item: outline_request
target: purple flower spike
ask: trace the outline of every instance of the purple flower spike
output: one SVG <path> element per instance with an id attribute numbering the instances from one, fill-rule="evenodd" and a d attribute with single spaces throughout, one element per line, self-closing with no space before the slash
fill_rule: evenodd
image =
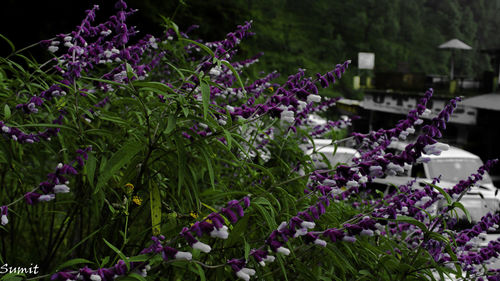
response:
<path id="1" fill-rule="evenodd" d="M 250 205 L 250 198 L 247 196 L 246 195 L 243 199 L 244 204 L 245 208 L 248 208 Z"/>
<path id="2" fill-rule="evenodd" d="M 221 213 L 225 215 L 233 224 L 237 222 L 238 220 L 237 216 L 236 215 L 231 209 L 227 208 L 222 208 L 221 211 Z"/>
<path id="3" fill-rule="evenodd" d="M 25 194 L 24 197 L 27 203 L 27 204 L 32 205 L 36 204 L 38 202 L 38 198 L 42 195 L 41 194 L 32 192 L 29 192 Z"/>

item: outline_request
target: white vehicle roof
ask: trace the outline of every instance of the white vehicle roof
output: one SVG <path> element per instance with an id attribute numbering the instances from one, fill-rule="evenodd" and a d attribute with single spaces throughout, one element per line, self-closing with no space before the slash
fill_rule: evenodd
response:
<path id="1" fill-rule="evenodd" d="M 456 147 L 450 146 L 448 150 L 446 151 L 442 151 L 440 155 L 425 155 L 426 157 L 433 158 L 462 158 L 481 159 L 476 155 L 472 153 Z M 392 143 L 387 147 L 403 151 L 408 144 L 409 143 L 397 141 Z"/>
<path id="2" fill-rule="evenodd" d="M 467 151 L 463 150 L 459 148 L 450 146 L 449 150 L 443 151 L 442 151 L 440 155 L 426 155 L 427 157 L 432 158 L 462 158 L 481 159 L 476 155 Z"/>

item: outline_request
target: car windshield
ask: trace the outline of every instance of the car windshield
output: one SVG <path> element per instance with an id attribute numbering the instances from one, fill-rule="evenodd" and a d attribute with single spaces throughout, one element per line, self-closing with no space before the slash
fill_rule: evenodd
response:
<path id="1" fill-rule="evenodd" d="M 458 183 L 461 179 L 462 181 L 472 174 L 476 174 L 479 167 L 483 164 L 480 159 L 466 158 L 447 158 L 441 159 L 433 159 L 427 164 L 429 169 L 429 174 L 432 179 L 441 175 L 441 179 L 446 181 Z M 480 183 L 492 183 L 491 179 L 487 173 L 485 173 Z"/>

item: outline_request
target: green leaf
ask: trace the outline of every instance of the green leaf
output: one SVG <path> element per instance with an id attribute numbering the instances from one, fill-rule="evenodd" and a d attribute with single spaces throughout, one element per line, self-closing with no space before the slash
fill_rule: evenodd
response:
<path id="1" fill-rule="evenodd" d="M 126 260 L 129 262 L 143 262 L 151 259 L 151 257 L 147 254 L 141 254 L 143 255 L 139 255 L 131 257 Z"/>
<path id="2" fill-rule="evenodd" d="M 206 277 L 203 269 L 198 263 L 194 263 L 195 267 L 197 268 L 198 272 L 197 272 L 200 277 L 200 281 L 206 281 Z"/>
<path id="3" fill-rule="evenodd" d="M 140 81 L 136 80 L 132 82 L 132 85 L 135 87 L 145 87 L 150 88 L 157 89 L 164 93 L 166 93 L 168 92 L 175 95 L 177 94 L 173 89 L 162 83 L 153 81 Z"/>
<path id="4" fill-rule="evenodd" d="M 137 273 L 133 272 L 135 273 L 131 273 L 127 276 L 137 280 L 143 281 L 147 281 L 147 279 L 141 275 Z"/>
<path id="5" fill-rule="evenodd" d="M 91 153 L 88 157 L 87 163 L 86 163 L 85 167 L 87 174 L 87 178 L 91 186 L 94 187 L 94 178 L 97 162 L 96 164 L 96 159 L 94 155 L 92 154 Z"/>
<path id="6" fill-rule="evenodd" d="M 223 131 L 225 135 L 227 143 L 227 146 L 229 150 L 231 149 L 232 145 L 232 138 L 231 134 L 228 130 L 224 129 L 223 130 Z"/>
<path id="7" fill-rule="evenodd" d="M 206 120 L 207 118 L 209 105 L 210 99 L 210 86 L 204 80 L 200 80 L 201 91 L 202 95 L 203 111 L 204 119 Z"/>
<path id="8" fill-rule="evenodd" d="M 160 193 L 158 185 L 154 184 L 151 188 L 150 195 L 151 220 L 152 224 L 152 231 L 154 236 L 156 236 L 160 235 L 161 231 L 161 200 Z"/>
<path id="9" fill-rule="evenodd" d="M 181 80 L 185 80 L 185 77 L 181 70 L 179 69 L 175 66 L 169 62 L 167 61 L 164 62 L 168 65 L 178 73 L 181 79 Z"/>
<path id="10" fill-rule="evenodd" d="M 429 232 L 427 226 L 423 223 L 419 221 L 414 218 L 406 216 L 401 216 L 403 215 L 399 216 L 394 220 L 391 219 L 391 221 L 402 222 L 411 224 L 416 226 L 420 228 L 425 233 Z"/>
<path id="11" fill-rule="evenodd" d="M 469 223 L 471 223 L 472 222 L 470 213 L 461 202 L 457 201 L 451 204 L 451 209 L 455 208 L 456 207 L 462 210 L 466 216 Z"/>
<path id="12" fill-rule="evenodd" d="M 103 240 L 108 246 L 109 247 L 117 254 L 119 255 L 122 260 L 127 261 L 127 259 L 127 257 L 116 247 L 109 242 L 108 242 L 104 237 Z M 129 263 L 127 262 L 127 266 L 129 269 Z"/>
<path id="13" fill-rule="evenodd" d="M 7 104 L 5 104 L 4 109 L 4 119 L 8 119 L 11 115 L 11 111 L 9 105 Z"/>
<path id="14" fill-rule="evenodd" d="M 89 265 L 93 264 L 93 262 L 86 259 L 80 258 L 76 258 L 65 262 L 57 267 L 57 271 L 65 269 L 77 264 L 85 264 Z"/>
<path id="15" fill-rule="evenodd" d="M 95 192 L 104 186 L 115 173 L 116 173 L 124 166 L 138 153 L 143 149 L 143 144 L 140 142 L 134 140 L 127 143 L 122 146 L 120 150 L 115 153 L 109 160 L 103 170 L 103 172 L 99 178 Z"/>
<path id="16" fill-rule="evenodd" d="M 213 51 L 209 48 L 203 44 L 200 43 L 189 39 L 183 38 L 179 38 L 180 41 L 184 41 L 198 46 L 206 52 L 212 57 L 215 57 L 215 55 Z"/>
<path id="17" fill-rule="evenodd" d="M 446 192 L 440 187 L 434 184 L 425 182 L 425 184 L 426 184 L 434 188 L 440 192 L 444 197 L 446 200 L 448 205 L 452 204 L 453 201 L 450 195 Z"/>
<path id="18" fill-rule="evenodd" d="M 118 117 L 115 117 L 108 115 L 101 114 L 99 117 L 99 119 L 105 120 L 111 122 L 121 125 L 127 127 L 131 125 L 126 121 Z"/>
<path id="19" fill-rule="evenodd" d="M 80 132 L 75 128 L 63 125 L 48 123 L 38 123 L 36 124 L 25 124 L 12 126 L 15 127 L 19 128 L 26 127 L 45 127 L 58 128 L 62 128 L 71 130 L 76 133 Z"/>
<path id="20" fill-rule="evenodd" d="M 164 132 L 167 135 L 173 131 L 175 129 L 177 117 L 175 113 L 173 113 L 169 115 L 167 123 L 167 127 Z"/>
<path id="21" fill-rule="evenodd" d="M 270 229 L 274 229 L 278 227 L 277 226 L 275 219 L 271 217 L 270 213 L 264 207 L 260 205 L 261 204 L 255 201 L 257 200 L 253 200 L 252 205 L 262 216 Z"/>
<path id="22" fill-rule="evenodd" d="M 244 94 L 245 93 L 246 93 L 245 87 L 238 73 L 234 68 L 229 62 L 225 60 L 221 60 L 221 63 L 228 67 L 232 72 L 233 74 L 236 78 L 239 83 L 241 88 Z"/>
<path id="23" fill-rule="evenodd" d="M 177 35 L 178 38 L 181 38 L 178 27 L 171 19 L 161 15 L 160 16 L 164 21 L 167 28 L 172 28 Z"/>
<path id="24" fill-rule="evenodd" d="M 177 136 L 176 135 L 175 144 L 176 144 L 177 160 L 178 168 L 177 166 L 178 173 L 178 177 L 177 196 L 180 196 L 181 190 L 182 185 L 184 184 L 184 180 L 186 167 L 186 161 L 187 157 L 185 149 L 183 144 L 184 144 L 181 138 Z"/>
<path id="25" fill-rule="evenodd" d="M 212 188 L 215 189 L 215 179 L 214 170 L 213 166 L 212 161 L 206 150 L 201 147 L 200 146 L 200 151 L 203 156 L 204 157 L 206 162 Z"/>
<path id="26" fill-rule="evenodd" d="M 4 39 L 8 44 L 11 48 L 12 49 L 12 53 L 15 52 L 15 47 L 13 43 L 6 37 L 4 35 L 0 34 L 0 38 Z"/>
<path id="27" fill-rule="evenodd" d="M 25 280 L 26 278 L 21 276 L 25 276 L 24 274 L 22 275 L 13 273 L 9 273 L 5 275 L 0 279 L 0 280 L 5 281 L 18 281 Z"/>
<path id="28" fill-rule="evenodd" d="M 126 68 L 127 76 L 129 80 L 132 80 L 133 77 L 136 77 L 136 74 L 135 74 L 133 69 L 131 65 L 128 63 L 126 63 Z"/>

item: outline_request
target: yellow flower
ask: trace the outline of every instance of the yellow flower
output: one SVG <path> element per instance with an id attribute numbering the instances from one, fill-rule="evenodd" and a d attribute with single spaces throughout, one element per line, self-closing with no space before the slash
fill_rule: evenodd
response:
<path id="1" fill-rule="evenodd" d="M 124 188 L 126 193 L 129 194 L 131 194 L 132 193 L 134 189 L 134 185 L 130 183 L 126 183 Z"/>
<path id="2" fill-rule="evenodd" d="M 190 216 L 194 218 L 195 219 L 196 219 L 200 216 L 195 212 L 190 212 Z"/>
<path id="3" fill-rule="evenodd" d="M 274 88 L 272 87 L 267 88 L 272 92 L 274 91 Z"/>
<path id="4" fill-rule="evenodd" d="M 142 200 L 139 196 L 135 195 L 137 196 L 133 196 L 132 201 L 136 204 L 140 206 L 142 204 Z"/>

